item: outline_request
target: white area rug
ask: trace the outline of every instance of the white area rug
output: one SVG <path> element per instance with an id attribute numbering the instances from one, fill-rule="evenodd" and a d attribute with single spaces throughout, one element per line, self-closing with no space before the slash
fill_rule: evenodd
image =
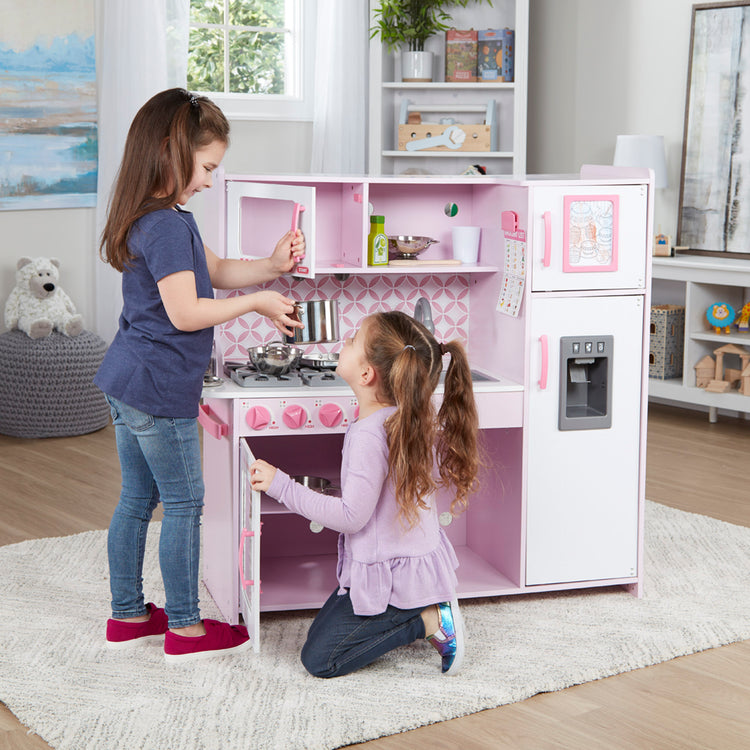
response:
<path id="1" fill-rule="evenodd" d="M 424 641 L 394 652 L 367 668 L 347 677 L 323 681 L 305 674 L 297 656 L 311 618 L 310 613 L 265 614 L 261 619 L 261 653 L 167 668 L 160 645 L 143 646 L 128 652 L 111 652 L 104 644 L 104 625 L 109 613 L 105 534 L 103 530 L 0 547 L 0 698 L 20 720 L 55 748 L 174 750 L 334 748 L 452 718 L 729 643 L 750 638 L 750 529 L 648 502 L 646 520 L 645 596 L 640 600 L 616 588 L 464 602 L 463 611 L 470 637 L 464 669 L 453 679 L 441 676 L 435 651 Z M 149 537 L 146 590 L 156 602 L 164 601 L 156 561 L 157 524 Z M 201 600 L 205 617 L 218 616 L 205 589 Z"/>

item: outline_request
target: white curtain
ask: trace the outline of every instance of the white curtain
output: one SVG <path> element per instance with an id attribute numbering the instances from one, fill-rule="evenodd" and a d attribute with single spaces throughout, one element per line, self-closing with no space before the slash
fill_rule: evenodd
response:
<path id="1" fill-rule="evenodd" d="M 97 0 L 97 66 L 99 151 L 95 265 L 96 303 L 95 311 L 96 331 L 109 344 L 115 335 L 122 304 L 121 289 L 121 275 L 98 258 L 98 244 L 105 221 L 109 193 L 117 172 L 129 126 L 138 109 L 153 95 L 164 89 L 186 85 L 188 40 L 189 0 Z"/>
<path id="2" fill-rule="evenodd" d="M 368 3 L 364 0 L 318 0 L 315 73 L 316 86 L 314 107 L 311 164 L 311 173 L 365 174 L 368 29 Z"/>

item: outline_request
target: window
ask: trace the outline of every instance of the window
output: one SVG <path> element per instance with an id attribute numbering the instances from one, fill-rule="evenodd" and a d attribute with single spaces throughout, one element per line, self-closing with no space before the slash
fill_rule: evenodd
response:
<path id="1" fill-rule="evenodd" d="M 188 89 L 211 96 L 229 118 L 236 119 L 312 119 L 312 90 L 314 63 L 314 43 L 315 3 L 310 0 L 190 0 L 190 30 L 188 64 Z"/>

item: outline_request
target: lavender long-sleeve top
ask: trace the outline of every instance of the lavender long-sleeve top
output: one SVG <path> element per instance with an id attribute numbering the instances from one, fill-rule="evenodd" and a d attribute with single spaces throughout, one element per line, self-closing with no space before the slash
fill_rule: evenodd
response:
<path id="1" fill-rule="evenodd" d="M 346 433 L 343 447 L 340 498 L 315 492 L 297 483 L 281 470 L 277 471 L 267 493 L 298 514 L 339 532 L 337 575 L 341 593 L 349 589 L 355 615 L 373 615 L 382 613 L 389 604 L 402 609 L 418 608 L 454 598 L 457 580 L 455 573 L 458 563 L 453 547 L 439 523 L 437 510 L 431 501 L 429 510 L 419 510 L 419 523 L 412 528 L 406 528 L 399 516 L 393 486 L 386 478 L 388 471 L 388 451 L 384 421 L 395 411 L 395 407 L 386 407 L 352 424 Z"/>

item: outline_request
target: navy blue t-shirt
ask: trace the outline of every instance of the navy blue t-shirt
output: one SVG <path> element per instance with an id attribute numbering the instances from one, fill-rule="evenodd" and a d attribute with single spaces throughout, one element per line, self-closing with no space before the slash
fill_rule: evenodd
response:
<path id="1" fill-rule="evenodd" d="M 128 243 L 135 260 L 122 273 L 123 310 L 119 320 L 119 329 L 94 379 L 94 383 L 104 392 L 133 407 L 155 416 L 179 418 L 197 418 L 204 373 L 210 360 L 214 327 L 192 332 L 180 331 L 170 322 L 160 296 L 156 282 L 173 273 L 187 270 L 194 271 L 198 298 L 214 298 L 203 243 L 192 213 L 180 210 L 165 209 L 152 212 L 140 218 L 132 227 Z"/>

